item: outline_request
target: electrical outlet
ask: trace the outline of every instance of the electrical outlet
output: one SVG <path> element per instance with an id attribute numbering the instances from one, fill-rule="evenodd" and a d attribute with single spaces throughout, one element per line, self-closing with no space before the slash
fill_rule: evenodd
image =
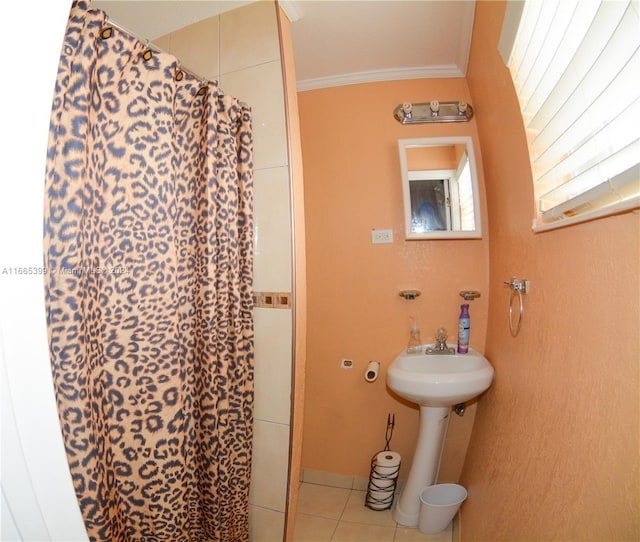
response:
<path id="1" fill-rule="evenodd" d="M 371 240 L 373 244 L 393 243 L 393 231 L 390 229 L 373 229 L 371 232 Z"/>
<path id="2" fill-rule="evenodd" d="M 353 360 L 343 358 L 341 361 L 341 368 L 345 369 L 349 369 L 353 368 Z"/>

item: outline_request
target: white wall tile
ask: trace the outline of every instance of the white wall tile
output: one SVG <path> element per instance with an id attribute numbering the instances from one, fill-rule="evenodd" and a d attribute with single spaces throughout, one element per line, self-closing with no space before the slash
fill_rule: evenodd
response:
<path id="1" fill-rule="evenodd" d="M 281 542 L 284 537 L 284 526 L 285 520 L 284 513 L 250 505 L 249 511 L 250 533 L 250 540 L 253 542 Z"/>
<path id="2" fill-rule="evenodd" d="M 288 471 L 289 431 L 289 425 L 279 424 L 257 420 L 254 423 L 254 443 L 250 495 L 250 504 L 281 512 L 285 512 Z"/>
<path id="3" fill-rule="evenodd" d="M 257 308 L 254 310 L 255 326 L 255 419 L 285 424 L 289 424 L 291 407 L 290 398 L 291 394 L 292 338 L 292 311 L 288 309 L 272 309 Z"/>
<path id="4" fill-rule="evenodd" d="M 249 6 L 237 9 L 221 14 L 220 21 L 221 72 L 225 74 L 231 72 L 280 59 L 279 41 L 275 6 L 274 2 L 256 2 Z"/>
<path id="5" fill-rule="evenodd" d="M 169 52 L 176 56 L 186 69 L 198 75 L 211 80 L 218 80 L 220 71 L 219 66 L 219 17 L 211 17 L 172 33 L 168 36 Z M 167 42 L 167 37 L 163 37 L 163 44 Z"/>
<path id="6" fill-rule="evenodd" d="M 220 74 L 220 85 L 224 92 L 235 97 L 251 106 L 253 114 L 254 148 L 254 168 L 261 169 L 288 165 L 286 126 L 284 103 L 284 93 L 280 60 L 258 65 L 237 72 Z"/>
<path id="7" fill-rule="evenodd" d="M 258 170 L 254 171 L 254 212 L 255 224 L 254 247 L 254 290 L 270 292 L 291 292 L 292 282 L 291 272 L 292 266 L 291 230 L 288 169 L 284 167 L 270 169 Z"/>

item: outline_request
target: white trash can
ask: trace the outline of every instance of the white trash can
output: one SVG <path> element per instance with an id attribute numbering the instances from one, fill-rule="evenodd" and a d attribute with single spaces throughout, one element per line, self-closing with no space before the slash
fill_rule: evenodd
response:
<path id="1" fill-rule="evenodd" d="M 467 497 L 467 490 L 458 484 L 440 484 L 429 486 L 422 490 L 420 497 L 421 505 L 420 510 L 418 527 L 420 532 L 424 534 L 432 534 L 440 532 L 447 528 L 447 527 L 454 517 L 461 505 Z"/>

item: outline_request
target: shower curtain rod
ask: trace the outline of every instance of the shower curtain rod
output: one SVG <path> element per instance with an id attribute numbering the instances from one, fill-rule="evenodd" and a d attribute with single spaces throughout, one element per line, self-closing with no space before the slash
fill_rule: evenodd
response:
<path id="1" fill-rule="evenodd" d="M 105 13 L 105 24 L 114 28 L 145 44 L 147 47 L 155 52 L 160 53 L 171 54 L 156 45 L 149 40 L 142 37 L 116 21 L 111 17 Z M 179 59 L 177 59 L 178 67 L 181 71 L 190 75 L 203 83 L 208 83 L 209 82 L 208 78 L 202 76 L 186 68 L 181 65 Z"/>
<path id="2" fill-rule="evenodd" d="M 158 53 L 171 54 L 156 45 L 149 40 L 141 37 L 113 19 L 109 15 L 105 13 L 105 24 L 115 28 L 121 32 L 145 44 L 150 49 Z M 204 85 L 210 83 L 209 79 L 198 74 L 182 66 L 179 59 L 176 56 L 177 63 L 179 70 L 193 77 Z M 245 102 L 239 101 L 240 106 L 247 109 L 250 107 Z M 224 95 L 225 94 L 223 90 L 219 88 L 220 94 Z"/>

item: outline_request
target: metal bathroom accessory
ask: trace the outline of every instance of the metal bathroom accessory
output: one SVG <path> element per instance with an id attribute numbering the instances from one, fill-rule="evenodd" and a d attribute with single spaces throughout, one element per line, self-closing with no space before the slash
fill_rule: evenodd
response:
<path id="1" fill-rule="evenodd" d="M 468 122 L 473 116 L 474 112 L 472 106 L 466 102 L 462 101 L 441 102 L 437 100 L 433 100 L 428 103 L 416 103 L 406 102 L 397 106 L 394 110 L 394 117 L 402 124 L 430 123 L 437 122 Z"/>
<path id="2" fill-rule="evenodd" d="M 472 301 L 481 296 L 481 292 L 472 290 L 467 290 L 465 291 L 460 291 L 459 294 L 465 301 Z"/>
<path id="3" fill-rule="evenodd" d="M 384 449 L 373 456 L 371 460 L 371 467 L 368 487 L 365 499 L 365 506 L 376 511 L 388 510 L 392 507 L 401 463 L 400 455 L 396 452 L 390 451 L 390 444 L 395 424 L 395 414 L 388 414 L 385 438 L 386 443 Z"/>
<path id="4" fill-rule="evenodd" d="M 434 347 L 427 347 L 424 353 L 430 355 L 447 354 L 455 354 L 457 350 L 453 347 L 448 347 L 446 342 L 448 335 L 447 331 L 443 326 L 437 330 L 435 338 L 436 341 Z"/>
<path id="5" fill-rule="evenodd" d="M 399 296 L 400 296 L 407 300 L 415 300 L 418 296 L 422 295 L 420 290 L 403 290 L 399 292 Z"/>
<path id="6" fill-rule="evenodd" d="M 524 311 L 524 300 L 523 295 L 528 293 L 530 290 L 530 281 L 525 279 L 521 280 L 514 277 L 503 283 L 511 288 L 511 293 L 509 303 L 509 322 L 510 332 L 513 337 L 517 336 L 521 328 Z M 516 310 L 514 310 L 514 300 L 517 300 L 517 305 Z M 513 315 L 517 310 L 517 319 Z"/>

